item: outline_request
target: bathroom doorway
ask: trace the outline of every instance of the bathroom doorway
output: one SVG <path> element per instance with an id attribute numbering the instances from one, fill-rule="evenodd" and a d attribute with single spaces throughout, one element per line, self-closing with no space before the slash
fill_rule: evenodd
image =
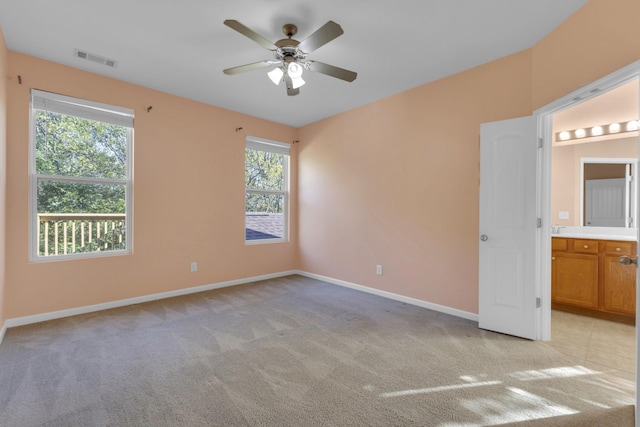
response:
<path id="1" fill-rule="evenodd" d="M 576 277 L 574 283 L 567 279 L 567 269 L 563 270 L 563 282 L 578 290 L 582 285 L 594 287 L 603 282 L 603 255 L 590 252 L 593 248 L 583 249 L 595 241 L 621 242 L 616 249 L 621 251 L 637 239 L 636 173 L 638 153 L 639 82 L 636 78 L 554 114 L 552 118 L 551 169 L 551 223 L 553 227 L 552 240 L 552 262 L 551 275 L 558 274 L 559 262 L 564 262 L 562 244 L 568 243 L 567 257 L 581 257 L 580 263 L 594 266 L 590 271 L 600 277 L 590 278 Z M 557 304 L 556 290 L 552 286 L 551 335 L 550 345 L 590 369 L 603 370 L 635 383 L 636 377 L 636 331 L 634 325 L 622 318 L 610 317 L 603 307 L 604 292 L 599 288 L 591 301 L 576 301 L 574 310 L 571 304 Z M 631 265 L 632 276 L 626 275 L 635 280 L 635 267 Z M 566 267 L 573 262 L 573 258 L 567 258 Z M 636 298 L 634 285 L 633 303 Z M 565 302 L 570 299 L 563 295 Z"/>

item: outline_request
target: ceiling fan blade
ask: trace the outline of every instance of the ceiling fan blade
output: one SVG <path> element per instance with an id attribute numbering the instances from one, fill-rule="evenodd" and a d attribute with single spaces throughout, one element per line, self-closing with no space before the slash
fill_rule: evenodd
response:
<path id="1" fill-rule="evenodd" d="M 258 62 L 244 65 L 230 68 L 223 70 L 224 74 L 233 75 L 248 71 L 264 68 L 274 65 L 280 64 L 280 61 L 266 60 Z"/>
<path id="2" fill-rule="evenodd" d="M 293 89 L 293 83 L 291 77 L 287 74 L 289 73 L 285 73 L 284 78 L 287 90 L 288 97 L 289 96 L 294 96 L 299 94 L 300 90 L 301 89 L 297 88 Z"/>
<path id="3" fill-rule="evenodd" d="M 240 33 L 245 36 L 251 39 L 263 47 L 269 50 L 276 50 L 277 46 L 259 34 L 244 25 L 236 20 L 225 20 L 224 24 Z"/>
<path id="4" fill-rule="evenodd" d="M 350 82 L 354 81 L 357 77 L 357 73 L 352 71 L 337 67 L 327 64 L 320 62 L 310 60 L 305 62 L 305 65 L 309 70 L 323 74 Z"/>
<path id="5" fill-rule="evenodd" d="M 332 21 L 328 21 L 326 24 L 317 30 L 303 41 L 299 43 L 298 48 L 307 54 L 315 50 L 336 38 L 344 33 L 340 25 Z"/>

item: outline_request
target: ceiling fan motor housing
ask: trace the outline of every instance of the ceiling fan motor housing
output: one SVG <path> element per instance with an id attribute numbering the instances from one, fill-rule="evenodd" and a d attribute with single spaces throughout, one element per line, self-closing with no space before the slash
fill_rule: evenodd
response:
<path id="1" fill-rule="evenodd" d="M 285 35 L 289 38 L 293 37 L 297 32 L 297 26 L 291 23 L 283 25 L 282 30 Z"/>

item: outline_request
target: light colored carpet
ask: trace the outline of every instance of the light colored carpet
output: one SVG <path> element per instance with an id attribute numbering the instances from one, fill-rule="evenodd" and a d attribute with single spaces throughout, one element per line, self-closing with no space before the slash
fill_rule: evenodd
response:
<path id="1" fill-rule="evenodd" d="M 477 323 L 298 276 L 289 277 L 10 329 L 0 347 L 0 425 L 7 426 L 447 426 L 521 425 L 526 426 L 633 426 L 634 383 L 576 365 L 546 344 L 479 330 Z"/>

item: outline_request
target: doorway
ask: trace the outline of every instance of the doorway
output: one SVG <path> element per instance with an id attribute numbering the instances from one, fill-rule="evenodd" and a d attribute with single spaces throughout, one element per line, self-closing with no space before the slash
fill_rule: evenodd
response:
<path id="1" fill-rule="evenodd" d="M 635 172 L 638 154 L 637 132 L 626 130 L 626 125 L 638 117 L 638 81 L 637 79 L 553 115 L 553 133 L 556 137 L 552 143 L 552 225 L 571 226 L 578 237 L 581 229 L 597 227 L 628 228 L 634 227 L 636 207 L 632 189 L 634 181 L 629 179 Z M 635 331 L 631 325 L 618 324 L 583 313 L 577 314 L 565 311 L 568 307 L 561 309 L 552 306 L 551 326 L 552 330 L 550 345 L 581 363 L 609 370 L 626 379 L 635 380 Z M 608 134 L 607 138 L 589 137 L 588 130 L 600 125 L 603 132 L 613 123 L 618 123 L 617 132 Z M 585 129 L 585 137 L 563 140 L 557 137 L 565 132 L 571 132 L 572 128 Z M 597 255 L 583 255 L 596 259 Z M 589 238 L 590 234 L 586 232 L 583 237 Z"/>
<path id="2" fill-rule="evenodd" d="M 638 107 L 640 99 L 638 84 L 638 63 L 631 66 L 583 90 L 583 95 L 568 97 L 557 102 L 540 113 L 541 134 L 550 141 L 550 149 L 542 166 L 543 188 L 549 189 L 546 200 L 541 200 L 543 218 L 552 226 L 541 238 L 548 243 L 561 235 L 584 238 L 614 234 L 629 240 L 637 240 L 636 181 L 629 181 L 628 176 L 636 173 L 639 143 L 638 134 Z M 542 294 L 548 308 L 542 312 L 541 326 L 543 339 L 565 354 L 595 368 L 614 370 L 623 378 L 636 381 L 637 369 L 636 342 L 638 333 L 635 327 L 587 316 L 552 309 L 551 265 L 542 266 Z M 614 164 L 611 169 L 623 176 L 607 176 L 613 172 L 597 166 L 585 173 L 585 164 Z M 552 260 L 551 245 L 542 244 L 541 255 L 541 260 Z M 606 206 L 588 199 L 590 195 L 607 201 Z M 544 335 L 551 331 L 551 337 Z"/>

